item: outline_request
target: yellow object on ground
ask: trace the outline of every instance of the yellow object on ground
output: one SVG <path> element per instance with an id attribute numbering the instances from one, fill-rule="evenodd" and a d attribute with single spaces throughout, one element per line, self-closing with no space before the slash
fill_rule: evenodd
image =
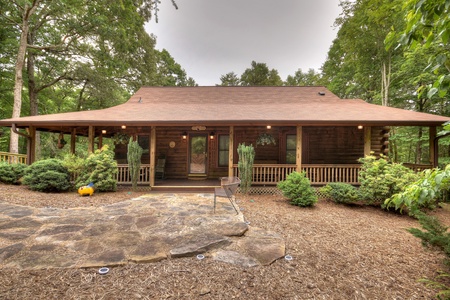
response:
<path id="1" fill-rule="evenodd" d="M 89 185 L 80 187 L 78 190 L 78 193 L 82 196 L 83 196 L 87 195 L 92 196 L 94 192 L 94 186 L 90 184 Z"/>

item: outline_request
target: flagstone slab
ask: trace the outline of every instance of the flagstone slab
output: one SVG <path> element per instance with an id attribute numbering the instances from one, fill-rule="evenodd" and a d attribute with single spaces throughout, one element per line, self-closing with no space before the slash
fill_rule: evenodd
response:
<path id="1" fill-rule="evenodd" d="M 203 254 L 216 260 L 246 267 L 269 264 L 284 255 L 285 249 L 284 241 L 278 234 L 248 226 L 242 213 L 237 215 L 227 200 L 218 200 L 218 209 L 213 214 L 213 194 L 194 194 L 190 193 L 170 194 L 161 193 L 142 196 L 138 198 L 100 207 L 62 209 L 58 208 L 32 208 L 10 204 L 0 203 L 0 265 L 27 269 L 73 267 L 110 267 L 132 263 L 149 263 L 169 258 L 192 256 Z"/>

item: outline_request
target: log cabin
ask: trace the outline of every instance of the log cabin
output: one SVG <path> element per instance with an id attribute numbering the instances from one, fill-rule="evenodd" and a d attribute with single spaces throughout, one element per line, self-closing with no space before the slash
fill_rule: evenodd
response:
<path id="1" fill-rule="evenodd" d="M 256 151 L 253 178 L 253 185 L 274 185 L 293 171 L 305 171 L 312 184 L 321 185 L 331 182 L 345 182 L 358 185 L 358 159 L 372 153 L 376 155 L 387 154 L 389 150 L 389 126 L 423 126 L 429 128 L 430 165 L 436 165 L 436 128 L 449 121 L 448 117 L 370 104 L 360 99 L 341 99 L 322 86 L 306 87 L 216 87 L 141 87 L 126 103 L 105 109 L 34 116 L 0 120 L 0 126 L 10 127 L 28 139 L 28 164 L 34 161 L 36 131 L 53 132 L 70 136 L 70 149 L 74 154 L 76 145 L 76 136 L 87 136 L 89 143 L 89 151 L 94 151 L 96 137 L 101 148 L 103 138 L 112 138 L 119 142 L 133 136 L 144 150 L 141 169 L 141 183 L 153 188 L 164 185 L 164 180 L 198 180 L 217 179 L 223 176 L 239 176 L 237 146 L 242 143 L 254 145 Z M 118 183 L 129 183 L 126 144 L 116 143 L 115 156 L 119 166 Z M 158 161 L 164 162 L 163 180 L 159 180 L 157 174 Z M 18 131 L 26 128 L 26 133 Z"/>

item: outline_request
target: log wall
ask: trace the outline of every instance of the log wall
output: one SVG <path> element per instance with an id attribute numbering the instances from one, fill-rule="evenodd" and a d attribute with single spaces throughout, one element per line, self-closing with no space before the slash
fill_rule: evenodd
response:
<path id="1" fill-rule="evenodd" d="M 229 127 L 209 127 L 205 130 L 196 131 L 190 126 L 184 127 L 156 127 L 156 158 L 166 157 L 165 178 L 187 178 L 189 170 L 189 136 L 195 134 L 206 134 L 208 143 L 207 172 L 208 178 L 217 178 L 223 176 L 228 176 L 228 167 L 218 167 L 218 135 L 229 134 Z M 345 127 L 303 127 L 303 145 L 302 164 L 355 164 L 364 154 L 364 131 L 352 126 Z M 233 164 L 238 164 L 237 146 L 241 143 L 252 144 L 255 148 L 256 153 L 255 164 L 286 164 L 286 134 L 296 134 L 296 127 L 274 127 L 270 129 L 260 126 L 256 127 L 234 127 L 235 133 Z M 371 149 L 377 155 L 387 151 L 388 128 L 380 127 L 371 127 Z M 260 133 L 270 133 L 276 140 L 276 145 L 255 145 Z M 126 164 L 127 145 L 116 145 L 116 158 L 120 164 Z M 150 134 L 146 132 L 139 133 L 143 143 L 150 143 Z M 149 154 L 143 154 L 142 164 L 149 164 L 150 160 Z M 214 140 L 209 139 L 209 132 L 215 132 Z M 182 138 L 183 131 L 188 134 L 187 140 Z M 171 142 L 175 143 L 175 147 L 170 147 Z M 140 145 L 145 149 L 145 144 Z"/>

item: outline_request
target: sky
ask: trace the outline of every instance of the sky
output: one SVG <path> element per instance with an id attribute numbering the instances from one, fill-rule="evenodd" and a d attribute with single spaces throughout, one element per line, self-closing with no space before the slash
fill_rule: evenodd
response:
<path id="1" fill-rule="evenodd" d="M 333 27 L 334 22 L 341 12 L 338 0 L 176 0 L 178 10 L 173 7 L 170 0 L 161 0 L 158 15 L 158 24 L 154 19 L 146 25 L 147 32 L 154 34 L 157 40 L 156 49 L 166 49 L 176 61 L 199 86 L 212 86 L 221 83 L 220 77 L 232 71 L 239 76 L 247 69 L 251 67 L 251 62 L 266 63 L 269 68 L 278 70 L 281 79 L 285 81 L 288 75 L 293 75 L 300 67 L 304 73 L 312 68 L 318 71 L 326 59 L 328 51 L 339 29 Z"/>

